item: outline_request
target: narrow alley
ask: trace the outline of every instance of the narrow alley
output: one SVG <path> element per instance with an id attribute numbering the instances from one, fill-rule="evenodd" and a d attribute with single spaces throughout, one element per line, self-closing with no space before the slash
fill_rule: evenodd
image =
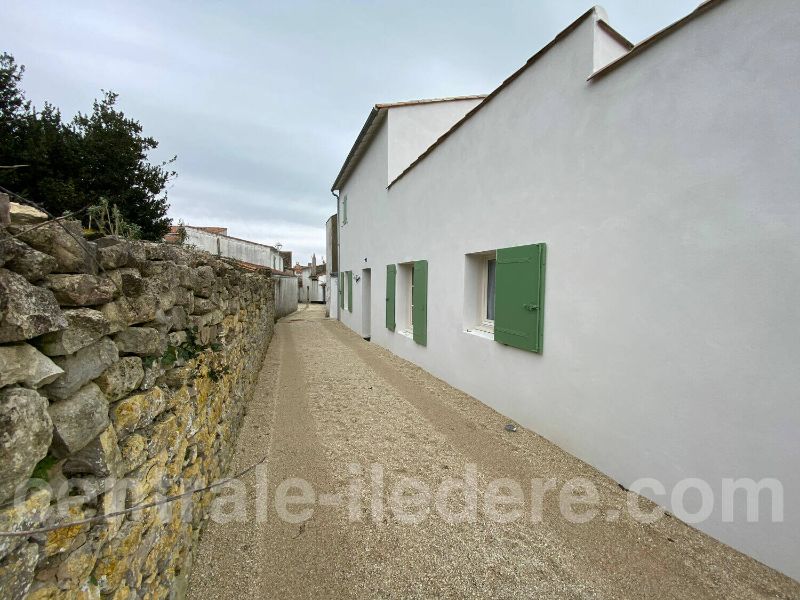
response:
<path id="1" fill-rule="evenodd" d="M 714 540 L 667 515 L 651 525 L 637 522 L 626 513 L 626 492 L 613 481 L 529 430 L 507 431 L 508 420 L 472 398 L 324 317 L 323 307 L 313 305 L 279 320 L 253 399 L 249 403 L 231 471 L 235 473 L 266 456 L 268 501 L 257 500 L 267 519 L 256 519 L 257 474 L 251 471 L 243 479 L 248 499 L 246 519 L 211 519 L 203 535 L 189 582 L 189 598 L 534 598 L 710 598 L 796 597 L 800 592 L 794 581 Z M 434 490 L 449 478 L 463 478 L 475 464 L 480 507 L 490 481 L 508 477 L 521 485 L 526 501 L 521 517 L 501 523 L 478 510 L 475 518 L 452 524 L 426 505 L 415 510 L 422 516 L 417 524 L 402 522 L 392 509 L 390 491 L 401 478 L 413 478 Z M 572 523 L 559 513 L 559 489 L 566 481 L 581 477 L 590 480 L 598 490 L 597 516 L 586 523 Z M 276 486 L 289 478 L 304 478 L 317 495 L 312 516 L 304 522 L 287 522 L 275 513 Z M 560 486 L 544 494 L 540 523 L 534 517 L 531 481 L 555 478 Z M 463 490 L 455 487 L 444 503 L 456 510 L 465 503 Z M 379 488 L 371 477 L 378 469 L 384 476 Z M 309 507 L 296 503 L 288 512 L 297 514 Z M 653 505 L 640 498 L 642 511 L 653 510 Z"/>

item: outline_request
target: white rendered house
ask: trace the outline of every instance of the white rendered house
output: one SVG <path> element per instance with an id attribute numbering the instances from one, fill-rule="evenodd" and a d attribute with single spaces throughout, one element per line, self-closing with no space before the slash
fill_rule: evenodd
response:
<path id="1" fill-rule="evenodd" d="M 709 517 L 694 526 L 791 576 L 800 578 L 800 191 L 800 3 L 793 0 L 714 0 L 635 47 L 613 30 L 597 7 L 582 15 L 488 96 L 375 105 L 332 187 L 338 195 L 338 315 L 346 326 L 468 393 L 627 485 L 643 476 L 658 479 L 666 489 L 642 492 L 672 511 L 670 493 L 679 481 L 700 477 L 717 495 Z M 760 496 L 758 522 L 749 522 L 740 496 L 726 517 L 719 493 L 724 478 L 776 479 L 782 484 L 784 511 L 779 523 L 769 489 Z M 687 494 L 686 513 L 696 512 Z"/>

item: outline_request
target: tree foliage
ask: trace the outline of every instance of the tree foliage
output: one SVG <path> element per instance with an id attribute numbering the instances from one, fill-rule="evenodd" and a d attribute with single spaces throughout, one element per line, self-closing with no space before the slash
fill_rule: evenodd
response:
<path id="1" fill-rule="evenodd" d="M 176 172 L 170 168 L 175 159 L 156 164 L 150 163 L 147 155 L 159 145 L 155 138 L 144 136 L 140 122 L 126 116 L 117 106 L 118 95 L 109 91 L 93 103 L 91 114 L 78 113 L 71 121 L 64 122 L 59 110 L 48 102 L 38 112 L 25 97 L 21 85 L 24 67 L 17 65 L 12 55 L 0 54 L 0 165 L 29 165 L 24 168 L 0 170 L 0 185 L 41 204 L 52 213 L 57 215 L 99 204 L 101 197 L 116 206 L 125 221 L 138 227 L 144 239 L 160 239 L 168 230 L 170 222 L 166 215 L 168 206 L 165 188 Z"/>

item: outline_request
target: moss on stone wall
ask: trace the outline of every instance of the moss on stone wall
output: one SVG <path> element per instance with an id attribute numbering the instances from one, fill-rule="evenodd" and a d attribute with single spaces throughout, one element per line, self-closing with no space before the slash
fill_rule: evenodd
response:
<path id="1" fill-rule="evenodd" d="M 207 485 L 225 475 L 238 431 L 274 327 L 274 298 L 269 277 L 243 271 L 208 254 L 168 245 L 104 238 L 91 242 L 73 239 L 63 228 L 19 210 L 17 220 L 12 206 L 11 221 L 0 228 L 0 458 L 7 467 L 0 476 L 0 531 L 27 530 L 66 523 L 154 501 Z M 74 526 L 28 537 L 0 538 L 0 598 L 127 597 L 163 598 L 180 589 L 193 545 L 214 494 L 206 492 L 168 504 L 85 525 Z"/>

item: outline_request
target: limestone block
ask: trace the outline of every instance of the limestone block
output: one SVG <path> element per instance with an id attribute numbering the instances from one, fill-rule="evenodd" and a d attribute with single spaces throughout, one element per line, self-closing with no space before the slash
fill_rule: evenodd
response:
<path id="1" fill-rule="evenodd" d="M 171 322 L 171 330 L 183 330 L 187 328 L 189 324 L 187 310 L 182 306 L 179 305 L 174 307 L 167 312 L 167 315 Z"/>
<path id="2" fill-rule="evenodd" d="M 166 470 L 165 465 L 169 456 L 164 449 L 162 452 L 150 459 L 128 476 L 129 484 L 127 488 L 126 506 L 130 507 L 141 503 L 149 496 L 155 492 L 159 492 L 163 493 L 165 485 L 165 480 Z M 137 518 L 134 512 L 129 518 L 133 519 Z M 142 518 L 144 515 L 139 514 L 138 518 Z"/>
<path id="3" fill-rule="evenodd" d="M 175 414 L 170 413 L 166 413 L 153 423 L 147 438 L 147 452 L 150 457 L 154 456 L 165 449 L 172 449 L 178 444 L 178 439 L 182 433 L 179 428 L 179 421 Z"/>
<path id="4" fill-rule="evenodd" d="M 127 356 L 122 358 L 117 362 L 112 365 L 101 375 L 94 381 L 105 395 L 109 402 L 115 402 L 139 387 L 144 377 L 144 371 L 141 358 L 137 356 Z"/>
<path id="5" fill-rule="evenodd" d="M 46 533 L 33 536 L 34 540 L 40 543 L 45 557 L 50 557 L 81 546 L 86 543 L 87 537 L 85 532 L 89 530 L 89 525 L 76 525 L 51 531 Z M 52 511 L 46 525 L 51 526 L 66 524 L 94 516 L 97 512 L 92 508 L 86 509 L 77 503 L 69 505 L 66 510 L 61 509 Z M 77 500 L 76 496 L 71 496 L 71 499 Z"/>
<path id="6" fill-rule="evenodd" d="M 169 287 L 162 290 L 158 295 L 159 308 L 164 311 L 168 311 L 176 305 L 177 297 L 177 288 L 173 287 Z"/>
<path id="7" fill-rule="evenodd" d="M 110 324 L 100 311 L 88 308 L 64 309 L 63 314 L 67 321 L 68 327 L 62 330 L 46 334 L 35 341 L 36 345 L 48 356 L 59 356 L 71 354 L 99 340 L 110 332 Z"/>
<path id="8" fill-rule="evenodd" d="M 151 321 L 144 324 L 144 326 L 155 329 L 164 336 L 170 331 L 172 325 L 168 314 L 160 308 L 156 312 L 155 318 Z"/>
<path id="9" fill-rule="evenodd" d="M 149 361 L 145 361 L 144 373 L 144 377 L 139 387 L 142 390 L 148 390 L 152 388 L 160 377 L 164 374 L 165 370 L 160 361 L 158 360 L 151 360 Z"/>
<path id="10" fill-rule="evenodd" d="M 101 375 L 107 368 L 118 360 L 118 349 L 111 339 L 104 337 L 98 341 L 85 347 L 70 355 L 53 357 L 54 362 L 64 370 L 64 374 L 54 382 L 43 388 L 44 393 L 52 400 L 65 400 L 74 394 L 87 383 Z"/>
<path id="11" fill-rule="evenodd" d="M 46 454 L 52 438 L 52 422 L 47 409 L 47 400 L 33 390 L 15 387 L 0 389 L 0 466 L 0 503 L 12 497 L 17 486 L 27 481 L 36 465 Z"/>
<path id="12" fill-rule="evenodd" d="M 176 263 L 170 260 L 165 260 L 161 261 L 146 261 L 140 265 L 141 272 L 145 276 L 170 285 L 175 285 L 179 280 L 179 274 L 180 272 Z"/>
<path id="13" fill-rule="evenodd" d="M 37 388 L 52 382 L 65 372 L 51 360 L 32 346 L 27 344 L 15 344 L 6 346 L 0 346 L 0 387 L 21 383 L 30 388 Z"/>
<path id="14" fill-rule="evenodd" d="M 49 406 L 49 413 L 53 423 L 54 431 L 52 450 L 55 456 L 64 457 L 79 451 L 108 427 L 109 423 L 107 401 L 97 385 L 93 383 L 89 383 L 68 399 L 55 402 Z"/>
<path id="15" fill-rule="evenodd" d="M 0 598 L 11 600 L 21 600 L 26 597 L 27 593 L 33 582 L 35 569 L 39 558 L 39 550 L 37 545 L 32 543 L 25 543 L 7 557 L 4 561 L 0 562 Z"/>
<path id="16" fill-rule="evenodd" d="M 164 353 L 165 345 L 165 339 L 156 329 L 148 327 L 127 327 L 112 337 L 120 353 L 125 354 L 135 354 L 141 356 L 159 356 Z"/>
<path id="17" fill-rule="evenodd" d="M 126 239 L 119 236 L 109 235 L 94 240 L 95 244 L 96 244 L 98 249 L 105 248 L 124 243 L 126 242 Z"/>
<path id="18" fill-rule="evenodd" d="M 215 342 L 217 338 L 219 327 L 218 325 L 211 325 L 209 326 L 202 326 L 197 329 L 196 339 L 197 343 L 202 346 L 207 346 Z"/>
<path id="19" fill-rule="evenodd" d="M 101 267 L 106 270 L 113 269 L 117 269 L 121 267 L 125 267 L 131 259 L 130 247 L 128 243 L 124 241 L 119 241 L 118 243 L 102 247 L 98 249 L 97 254 L 98 261 Z"/>
<path id="20" fill-rule="evenodd" d="M 122 475 L 124 468 L 123 461 L 118 444 L 116 433 L 113 426 L 109 426 L 100 434 L 79 451 L 69 456 L 63 465 L 62 469 L 65 475 L 90 473 L 99 477 L 118 477 Z"/>
<path id="21" fill-rule="evenodd" d="M 217 304 L 212 299 L 204 298 L 197 298 L 195 301 L 193 313 L 191 314 L 200 315 L 204 315 L 211 312 L 217 308 Z"/>
<path id="22" fill-rule="evenodd" d="M 59 565 L 56 576 L 60 588 L 75 589 L 86 585 L 96 563 L 99 543 L 95 540 L 89 540 L 83 545 L 69 553 Z M 99 598 L 99 593 L 93 596 L 88 594 L 84 595 L 76 595 L 76 598 Z M 96 592 L 100 591 L 94 586 L 91 586 Z"/>
<path id="23" fill-rule="evenodd" d="M 240 302 L 238 298 L 235 298 L 228 300 L 224 313 L 225 312 L 225 316 L 234 315 L 239 312 L 241 307 Z"/>
<path id="24" fill-rule="evenodd" d="M 105 594 L 109 594 L 118 588 L 122 582 L 128 569 L 128 561 L 138 547 L 145 529 L 145 524 L 134 521 L 126 521 L 122 526 L 116 536 L 103 547 L 94 569 L 93 574 L 101 591 Z"/>
<path id="25" fill-rule="evenodd" d="M 111 417 L 119 437 L 121 438 L 135 430 L 148 424 L 165 409 L 167 400 L 162 388 L 155 387 L 142 393 L 131 396 L 111 406 Z"/>
<path id="26" fill-rule="evenodd" d="M 116 332 L 120 331 L 128 326 L 152 321 L 156 316 L 159 306 L 156 296 L 152 294 L 148 291 L 139 296 L 133 297 L 121 297 L 115 301 L 104 305 L 100 309 L 111 325 L 111 331 Z"/>
<path id="27" fill-rule="evenodd" d="M 10 221 L 12 225 L 34 225 L 45 222 L 49 219 L 48 215 L 44 212 L 30 205 L 13 202 L 9 202 L 9 209 Z"/>
<path id="28" fill-rule="evenodd" d="M 120 444 L 120 449 L 124 464 L 124 473 L 128 473 L 144 464 L 148 457 L 147 450 L 147 442 L 141 434 L 133 433 L 125 438 Z"/>
<path id="29" fill-rule="evenodd" d="M 53 292 L 58 302 L 63 306 L 75 307 L 84 306 L 95 306 L 112 301 L 117 293 L 117 288 L 110 279 L 88 274 L 51 274 L 45 278 L 44 285 Z"/>
<path id="30" fill-rule="evenodd" d="M 51 492 L 47 489 L 33 489 L 22 502 L 10 504 L 0 510 L 0 531 L 7 532 L 16 532 L 41 527 L 47 516 L 51 498 Z M 13 550 L 27 540 L 21 537 L 0 537 L 0 560 Z"/>
<path id="31" fill-rule="evenodd" d="M 180 305 L 186 309 L 187 313 L 193 312 L 194 306 L 194 293 L 190 290 L 184 287 L 175 288 L 176 298 L 176 305 Z"/>
<path id="32" fill-rule="evenodd" d="M 29 246 L 17 239 L 11 237 L 0 240 L 0 253 L 4 258 L 5 267 L 21 275 L 29 281 L 37 281 L 57 269 L 57 263 L 54 258 Z"/>
<path id="33" fill-rule="evenodd" d="M 65 328 L 67 323 L 53 294 L 48 290 L 32 285 L 22 276 L 5 269 L 0 269 L 0 343 L 23 341 L 50 332 Z"/>
<path id="34" fill-rule="evenodd" d="M 122 290 L 122 294 L 126 297 L 134 297 L 139 296 L 147 291 L 147 286 L 139 271 L 135 268 L 129 267 L 112 270 L 107 270 L 104 275 L 114 283 L 116 287 Z"/>
<path id="35" fill-rule="evenodd" d="M 193 269 L 193 276 L 190 282 L 190 287 L 193 291 L 196 297 L 208 298 L 212 293 L 215 280 L 215 276 L 213 268 L 210 266 L 201 266 Z"/>
<path id="36" fill-rule="evenodd" d="M 65 220 L 58 223 L 49 223 L 36 229 L 31 230 L 24 226 L 11 225 L 8 230 L 19 234 L 19 239 L 39 251 L 54 257 L 58 264 L 57 271 L 61 273 L 97 273 L 96 256 L 96 244 L 84 240 L 82 227 L 79 221 Z"/>
<path id="37" fill-rule="evenodd" d="M 184 330 L 171 332 L 167 337 L 168 344 L 171 346 L 178 347 L 187 342 L 188 338 L 188 333 Z"/>

